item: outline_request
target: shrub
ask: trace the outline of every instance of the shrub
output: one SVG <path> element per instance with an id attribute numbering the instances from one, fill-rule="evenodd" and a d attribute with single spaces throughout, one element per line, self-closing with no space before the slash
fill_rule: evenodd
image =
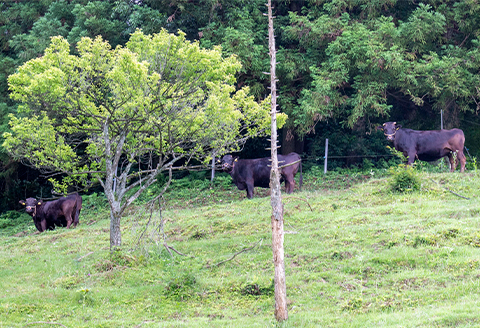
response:
<path id="1" fill-rule="evenodd" d="M 231 188 L 233 183 L 232 180 L 232 178 L 228 175 L 217 174 L 215 177 L 214 181 L 214 185 L 217 186 L 222 189 L 227 189 L 227 190 Z"/>
<path id="2" fill-rule="evenodd" d="M 56 287 L 60 287 L 66 289 L 72 289 L 77 286 L 80 282 L 80 278 L 76 275 L 66 275 L 58 278 L 54 281 L 53 282 L 53 286 Z"/>
<path id="3" fill-rule="evenodd" d="M 99 209 L 106 209 L 107 207 L 107 200 L 104 194 L 102 193 L 97 193 L 95 192 L 89 195 L 82 195 L 82 209 L 87 211 L 91 209 L 95 210 L 95 211 Z"/>
<path id="4" fill-rule="evenodd" d="M 390 185 L 393 192 L 400 192 L 402 193 L 420 190 L 421 186 L 421 180 L 415 171 L 411 166 L 401 164 L 395 168 L 391 168 L 389 171 L 392 176 L 392 180 Z"/>
<path id="5" fill-rule="evenodd" d="M 15 211 L 9 211 L 5 213 L 4 212 L 1 216 L 0 214 L 0 229 L 3 229 L 10 226 L 14 226 L 18 224 L 17 220 L 20 216 L 20 213 L 19 213 Z"/>
<path id="6" fill-rule="evenodd" d="M 196 284 L 196 280 L 195 276 L 190 273 L 184 273 L 183 275 L 179 276 L 168 282 L 165 288 L 165 293 L 167 297 L 170 297 L 180 301 L 186 300 L 187 299 L 194 295 L 194 289 Z"/>
<path id="7" fill-rule="evenodd" d="M 5 235 L 12 235 L 24 230 L 28 230 L 29 228 L 33 226 L 32 219 L 28 214 L 15 211 L 9 211 L 0 215 L 0 234 Z"/>
<path id="8" fill-rule="evenodd" d="M 115 269 L 120 269 L 129 267 L 133 267 L 143 262 L 142 259 L 139 259 L 129 254 L 123 252 L 119 249 L 109 253 L 106 258 L 102 259 L 97 263 L 95 265 L 95 269 L 99 272 L 106 272 L 111 271 Z"/>
<path id="9" fill-rule="evenodd" d="M 94 298 L 92 297 L 92 293 L 90 289 L 85 288 L 76 291 L 75 299 L 78 303 L 91 306 L 92 304 L 93 306 L 95 301 Z"/>
<path id="10" fill-rule="evenodd" d="M 353 299 L 349 299 L 345 300 L 341 307 L 343 311 L 353 311 L 361 309 L 363 307 L 364 303 L 363 299 L 359 298 L 351 298 Z"/>
<path id="11" fill-rule="evenodd" d="M 477 159 L 474 155 L 474 157 L 471 157 L 469 161 L 468 159 L 466 165 L 466 170 L 473 171 L 476 175 L 478 170 L 478 164 Z"/>

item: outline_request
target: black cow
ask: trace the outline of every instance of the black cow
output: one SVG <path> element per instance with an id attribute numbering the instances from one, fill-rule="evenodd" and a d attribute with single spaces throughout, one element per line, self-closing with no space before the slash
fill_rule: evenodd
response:
<path id="1" fill-rule="evenodd" d="M 420 131 L 404 128 L 395 122 L 387 122 L 376 128 L 383 131 L 388 140 L 393 142 L 394 148 L 404 154 L 408 159 L 408 164 L 412 165 L 416 157 L 422 161 L 434 161 L 446 156 L 448 156 L 450 163 L 450 172 L 454 171 L 458 163 L 455 159 L 455 155 L 460 162 L 461 166 L 461 172 L 465 171 L 466 158 L 463 152 L 465 139 L 463 131 L 459 129 Z"/>
<path id="2" fill-rule="evenodd" d="M 19 203 L 26 206 L 26 212 L 32 216 L 36 228 L 41 232 L 47 230 L 54 230 L 56 225 L 69 228 L 73 224 L 75 228 L 79 222 L 79 216 L 82 206 L 82 198 L 77 192 L 68 196 L 52 201 L 45 202 L 32 198 L 27 198 L 26 201 L 20 199 Z"/>
<path id="3" fill-rule="evenodd" d="M 256 159 L 241 159 L 235 158 L 230 155 L 225 155 L 221 161 L 223 170 L 231 175 L 234 183 L 240 190 L 246 190 L 248 199 L 253 198 L 254 187 L 259 187 L 268 188 L 270 181 L 271 162 L 269 157 Z M 285 188 L 287 193 L 293 193 L 295 182 L 294 178 L 300 167 L 300 189 L 301 187 L 303 178 L 302 173 L 301 156 L 293 152 L 287 155 L 278 155 L 279 167 L 279 171 L 281 175 L 281 182 L 285 181 Z"/>

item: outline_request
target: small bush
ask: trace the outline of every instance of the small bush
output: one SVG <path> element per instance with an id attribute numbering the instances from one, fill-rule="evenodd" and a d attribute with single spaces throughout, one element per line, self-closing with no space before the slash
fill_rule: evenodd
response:
<path id="1" fill-rule="evenodd" d="M 92 305 L 94 305 L 94 298 L 92 297 L 92 293 L 90 289 L 84 288 L 85 289 L 77 290 L 76 292 L 75 299 L 78 303 L 91 306 Z"/>
<path id="2" fill-rule="evenodd" d="M 66 289 L 72 289 L 76 287 L 80 282 L 80 278 L 78 276 L 74 275 L 66 275 L 56 279 L 53 283 L 53 286 L 58 287 L 60 287 Z"/>
<path id="3" fill-rule="evenodd" d="M 222 189 L 229 189 L 232 187 L 233 181 L 232 183 L 232 178 L 228 175 L 223 175 L 217 174 L 215 177 L 214 181 L 214 185 L 221 188 Z"/>
<path id="4" fill-rule="evenodd" d="M 14 211 L 9 211 L 0 215 L 0 229 L 3 229 L 10 226 L 14 226 L 17 225 L 17 219 L 20 215 L 18 212 Z"/>
<path id="5" fill-rule="evenodd" d="M 435 246 L 437 243 L 437 236 L 433 235 L 426 235 L 424 236 L 416 236 L 413 245 L 414 247 L 423 246 Z"/>
<path id="6" fill-rule="evenodd" d="M 95 269 L 99 272 L 106 272 L 111 271 L 117 268 L 122 268 L 133 267 L 137 265 L 142 262 L 142 261 L 131 255 L 123 253 L 121 250 L 116 250 L 108 254 L 108 258 L 103 259 L 99 262 L 95 264 Z"/>
<path id="7" fill-rule="evenodd" d="M 442 233 L 444 238 L 448 239 L 455 238 L 459 235 L 460 232 L 459 229 L 454 228 L 446 230 Z"/>
<path id="8" fill-rule="evenodd" d="M 466 165 L 466 170 L 474 172 L 476 174 L 477 174 L 479 166 L 479 162 L 478 162 L 476 157 L 474 156 L 475 157 L 471 157 L 469 161 L 468 159 Z"/>
<path id="9" fill-rule="evenodd" d="M 0 228 L 2 234 L 14 234 L 18 232 L 23 230 L 28 229 L 29 226 L 33 226 L 32 219 L 28 214 L 15 211 L 9 211 L 0 215 Z"/>
<path id="10" fill-rule="evenodd" d="M 93 193 L 89 195 L 82 195 L 82 206 L 83 210 L 87 210 L 87 211 L 91 209 L 95 210 L 107 208 L 108 203 L 106 198 L 104 194 L 102 193 Z"/>
<path id="11" fill-rule="evenodd" d="M 341 307 L 343 311 L 353 311 L 361 309 L 363 307 L 364 303 L 363 299 L 359 298 L 351 298 L 353 299 L 349 299 L 345 300 Z"/>
<path id="12" fill-rule="evenodd" d="M 186 300 L 194 295 L 194 289 L 196 284 L 196 280 L 195 276 L 190 273 L 187 273 L 175 278 L 167 283 L 165 290 L 166 297 L 170 297 L 180 301 Z"/>
<path id="13" fill-rule="evenodd" d="M 273 280 L 272 280 L 270 285 L 266 287 L 262 287 L 257 283 L 248 283 L 241 288 L 241 294 L 244 295 L 259 296 L 263 295 L 270 296 L 274 295 L 274 284 Z"/>
<path id="14" fill-rule="evenodd" d="M 412 166 L 401 164 L 396 168 L 391 168 L 390 173 L 392 176 L 391 187 L 392 191 L 397 192 L 402 192 L 400 193 L 416 191 L 420 190 L 421 186 L 421 181 L 419 177 L 415 171 Z"/>

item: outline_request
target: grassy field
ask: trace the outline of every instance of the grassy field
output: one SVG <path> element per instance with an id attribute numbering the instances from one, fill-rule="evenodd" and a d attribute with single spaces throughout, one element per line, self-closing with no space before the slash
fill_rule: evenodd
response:
<path id="1" fill-rule="evenodd" d="M 164 230 L 137 246 L 134 242 L 147 218 L 141 215 L 141 206 L 131 209 L 129 216 L 122 221 L 124 249 L 113 254 L 109 253 L 109 218 L 103 197 L 94 195 L 85 198 L 80 227 L 70 230 L 62 228 L 37 235 L 30 218 L 23 214 L 5 223 L 0 231 L 0 327 L 334 327 L 480 327 L 480 321 L 480 177 L 478 173 L 417 173 L 421 184 L 419 192 L 399 193 L 391 192 L 392 177 L 379 177 L 372 170 L 372 174 L 333 174 L 326 177 L 306 175 L 306 189 L 284 196 L 285 218 L 285 247 L 289 319 L 278 326 L 273 317 L 273 270 L 271 246 L 270 201 L 267 190 L 258 188 L 255 199 L 245 200 L 245 193 L 230 186 L 228 179 L 220 179 L 221 184 L 213 189 L 192 185 L 166 195 L 166 209 L 160 214 L 165 221 Z M 169 245 L 186 256 L 173 252 L 171 256 L 162 244 L 164 236 Z M 158 225 L 160 215 L 157 211 L 151 219 Z"/>

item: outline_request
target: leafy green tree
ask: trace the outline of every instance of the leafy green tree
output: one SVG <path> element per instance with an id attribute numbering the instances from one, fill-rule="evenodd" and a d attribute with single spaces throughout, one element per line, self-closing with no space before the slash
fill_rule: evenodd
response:
<path id="1" fill-rule="evenodd" d="M 63 179 L 50 179 L 57 189 L 65 192 L 67 186 L 77 182 L 88 186 L 91 180 L 97 180 L 103 187 L 111 209 L 110 247 L 121 246 L 120 220 L 126 208 L 147 188 L 155 181 L 159 172 L 170 171 L 174 164 L 188 165 L 192 159 L 208 161 L 213 151 L 218 154 L 237 149 L 247 138 L 269 132 L 269 120 L 268 101 L 258 105 L 248 93 L 248 89 L 234 90 L 235 74 L 242 67 L 234 56 L 223 58 L 220 49 L 206 50 L 199 47 L 198 43 L 190 43 L 180 31 L 178 37 L 163 31 L 150 37 L 137 30 L 125 47 L 112 48 L 100 36 L 94 39 L 82 38 L 77 44 L 78 55 L 71 54 L 69 44 L 63 37 L 54 37 L 44 56 L 29 61 L 20 67 L 17 73 L 8 78 L 12 97 L 21 103 L 19 109 L 26 117 L 11 117 L 11 133 L 5 133 L 4 146 L 14 158 L 27 160 L 34 166 L 46 172 L 56 172 L 64 175 Z M 280 123 L 287 119 L 280 115 Z"/>
<path id="2" fill-rule="evenodd" d="M 337 2 L 326 3 L 322 11 L 315 19 L 292 14 L 293 27 L 286 29 L 290 35 L 309 35 L 300 41 L 306 46 L 321 38 L 325 47 L 322 60 L 318 63 L 310 66 L 311 85 L 303 90 L 295 113 L 289 113 L 302 134 L 319 119 L 332 117 L 338 118 L 347 114 L 346 125 L 352 127 L 362 118 L 374 118 L 378 116 L 387 116 L 392 108 L 392 103 L 387 96 L 398 92 L 418 106 L 428 102 L 438 109 L 472 111 L 478 110 L 479 101 L 477 87 L 480 81 L 477 73 L 479 68 L 477 40 L 461 30 L 449 31 L 456 23 L 452 20 L 460 15 L 459 7 L 465 8 L 465 4 L 455 3 L 454 7 L 436 6 L 427 4 L 411 5 L 405 16 L 405 20 L 396 20 L 393 14 L 383 16 L 390 12 L 376 9 L 365 11 L 370 2 L 365 0 L 365 6 L 358 7 L 347 1 L 345 9 L 336 6 Z M 472 25 L 478 25 L 474 20 L 468 19 L 464 26 L 471 30 Z M 399 3 L 391 2 L 389 6 L 399 6 Z"/>

